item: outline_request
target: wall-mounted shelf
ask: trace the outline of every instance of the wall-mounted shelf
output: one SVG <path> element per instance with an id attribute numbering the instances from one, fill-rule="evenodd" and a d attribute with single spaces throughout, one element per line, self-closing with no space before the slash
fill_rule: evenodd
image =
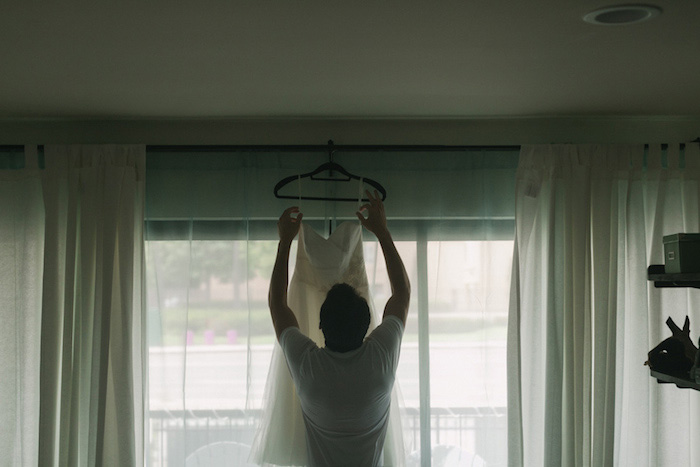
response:
<path id="1" fill-rule="evenodd" d="M 700 288 L 700 273 L 665 273 L 665 265 L 650 265 L 648 268 L 648 280 L 654 282 L 655 287 L 659 288 L 682 287 Z M 700 390 L 700 384 L 692 380 L 665 374 L 650 369 L 650 375 L 658 380 L 656 381 L 663 384 L 668 383 L 674 384 L 679 388 L 686 388 Z M 670 318 L 671 324 L 669 324 L 673 332 L 674 326 L 680 333 L 680 330 Z M 688 323 L 686 317 L 686 324 Z"/>
<path id="2" fill-rule="evenodd" d="M 665 273 L 665 265 L 650 265 L 648 268 L 648 280 L 653 281 L 656 288 L 681 287 L 685 287 L 700 288 L 700 273 Z"/>
<path id="3" fill-rule="evenodd" d="M 691 389 L 700 390 L 700 384 L 690 380 L 674 376 L 667 375 L 650 369 L 650 373 L 652 377 L 656 378 L 658 383 L 663 384 L 670 383 L 674 384 L 679 388 L 687 388 Z"/>

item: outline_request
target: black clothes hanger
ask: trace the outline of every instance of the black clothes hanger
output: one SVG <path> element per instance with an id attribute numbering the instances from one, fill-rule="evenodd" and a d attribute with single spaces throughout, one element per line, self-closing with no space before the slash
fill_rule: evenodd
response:
<path id="1" fill-rule="evenodd" d="M 328 148 L 329 162 L 324 163 L 312 171 L 307 173 L 287 177 L 278 182 L 274 188 L 274 194 L 276 198 L 285 199 L 318 200 L 316 201 L 335 201 L 358 202 L 358 198 L 349 198 L 339 197 L 335 198 L 311 196 L 301 196 L 283 195 L 279 194 L 279 190 L 286 185 L 302 178 L 308 178 L 315 181 L 340 182 L 347 182 L 351 180 L 361 180 L 376 189 L 380 193 L 382 201 L 386 199 L 386 190 L 381 184 L 371 179 L 358 176 L 347 171 L 340 165 L 334 162 L 332 158 L 335 151 L 333 141 L 329 139 Z M 335 171 L 344 177 L 330 177 Z M 318 176 L 318 175 L 328 171 L 328 176 Z M 361 201 L 370 201 L 363 197 Z"/>

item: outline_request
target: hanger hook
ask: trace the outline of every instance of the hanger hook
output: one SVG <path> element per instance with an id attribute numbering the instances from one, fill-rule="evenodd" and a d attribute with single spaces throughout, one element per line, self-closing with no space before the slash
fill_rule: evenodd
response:
<path id="1" fill-rule="evenodd" d="M 328 152 L 329 162 L 333 163 L 333 155 L 335 151 L 334 146 L 334 144 L 332 140 L 329 140 L 328 143 Z"/>

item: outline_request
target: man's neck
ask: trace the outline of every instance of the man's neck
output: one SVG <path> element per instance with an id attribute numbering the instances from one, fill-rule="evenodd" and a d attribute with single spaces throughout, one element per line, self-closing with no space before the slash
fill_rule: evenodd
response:
<path id="1" fill-rule="evenodd" d="M 326 342 L 326 343 L 325 347 L 330 350 L 334 352 L 340 353 L 344 353 L 352 351 L 357 349 L 361 347 L 361 343 L 358 345 L 350 347 L 337 346 L 331 343 Z"/>

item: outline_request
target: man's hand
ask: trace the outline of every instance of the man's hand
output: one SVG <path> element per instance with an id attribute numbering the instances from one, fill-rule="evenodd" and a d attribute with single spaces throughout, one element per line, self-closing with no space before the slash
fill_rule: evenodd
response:
<path id="1" fill-rule="evenodd" d="M 287 242 L 291 243 L 294 238 L 298 234 L 303 214 L 299 212 L 299 208 L 295 206 L 287 208 L 282 214 L 278 222 L 278 231 L 281 242 Z M 297 213 L 296 218 L 292 217 L 293 213 Z"/>
<path id="2" fill-rule="evenodd" d="M 365 192 L 370 203 L 360 207 L 356 214 L 361 223 L 366 229 L 375 234 L 378 238 L 382 235 L 388 233 L 386 218 L 383 204 L 377 190 L 374 190 L 374 195 L 370 195 L 369 190 Z M 367 211 L 367 218 L 364 217 L 362 212 Z"/>

